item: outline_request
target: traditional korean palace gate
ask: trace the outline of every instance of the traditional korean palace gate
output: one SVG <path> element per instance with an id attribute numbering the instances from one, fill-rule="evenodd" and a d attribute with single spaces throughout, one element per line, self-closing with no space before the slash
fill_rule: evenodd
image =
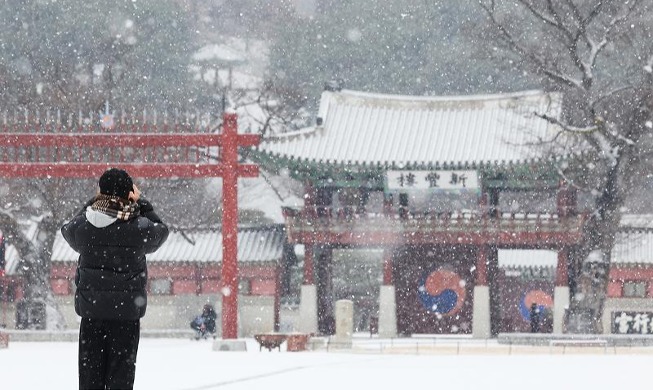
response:
<path id="1" fill-rule="evenodd" d="M 129 116 L 112 113 L 63 115 L 59 113 L 46 112 L 41 115 L 17 114 L 4 116 L 0 125 L 0 178 L 97 178 L 108 168 L 117 167 L 127 170 L 131 176 L 147 178 L 192 178 L 221 177 L 223 181 L 223 263 L 221 268 L 222 314 L 222 339 L 237 339 L 238 287 L 237 241 L 238 234 L 237 183 L 239 177 L 258 177 L 257 165 L 239 163 L 238 147 L 258 145 L 260 136 L 251 134 L 238 134 L 236 113 L 224 113 L 221 126 L 210 121 L 210 116 L 190 115 L 169 117 L 154 113 Z M 222 132 L 215 132 L 220 126 Z"/>
<path id="2" fill-rule="evenodd" d="M 561 334 L 565 307 L 569 305 L 569 270 L 573 268 L 570 256 L 583 240 L 583 227 L 587 216 L 577 210 L 576 192 L 558 175 L 555 158 L 531 158 L 525 145 L 554 134 L 550 124 L 533 114 L 537 112 L 556 116 L 559 112 L 558 96 L 537 92 L 484 96 L 446 97 L 398 96 L 352 91 L 323 91 L 315 127 L 267 139 L 248 156 L 268 170 L 286 174 L 305 184 L 304 205 L 284 208 L 288 242 L 305 245 L 304 274 L 300 306 L 301 330 L 305 332 L 328 332 L 333 313 L 331 270 L 334 250 L 367 248 L 383 250 L 382 284 L 379 289 L 378 330 L 382 337 L 419 333 L 472 333 L 474 337 L 487 338 L 497 329 L 497 275 L 499 250 L 536 250 L 557 253 L 557 268 L 552 288 L 553 331 Z M 547 209 L 502 209 L 503 194 L 510 191 L 514 193 L 549 194 Z M 422 207 L 412 205 L 413 194 L 468 199 L 466 206 Z"/>

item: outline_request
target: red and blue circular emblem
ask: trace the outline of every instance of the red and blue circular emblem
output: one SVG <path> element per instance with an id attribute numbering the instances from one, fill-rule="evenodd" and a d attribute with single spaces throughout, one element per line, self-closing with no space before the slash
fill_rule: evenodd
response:
<path id="1" fill-rule="evenodd" d="M 544 312 L 544 309 L 550 309 L 553 305 L 553 300 L 551 296 L 547 293 L 538 289 L 530 290 L 522 294 L 519 305 L 519 310 L 521 315 L 526 321 L 530 321 L 530 309 L 533 303 L 536 304 L 540 312 Z"/>
<path id="2" fill-rule="evenodd" d="M 100 117 L 100 124 L 102 128 L 107 129 L 111 129 L 115 126 L 114 116 L 111 114 L 106 113 L 108 114 L 101 114 Z"/>
<path id="3" fill-rule="evenodd" d="M 452 316 L 459 312 L 462 308 L 466 296 L 465 281 L 461 279 L 459 275 L 454 272 L 447 270 L 439 269 L 425 275 L 419 280 L 418 293 L 420 301 L 427 310 L 445 316 Z"/>

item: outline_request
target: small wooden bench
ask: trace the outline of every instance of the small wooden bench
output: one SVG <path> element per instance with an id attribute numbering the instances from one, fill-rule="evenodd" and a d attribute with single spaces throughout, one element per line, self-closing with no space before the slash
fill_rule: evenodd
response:
<path id="1" fill-rule="evenodd" d="M 260 347 L 259 350 L 261 351 L 263 347 L 270 351 L 276 347 L 280 352 L 280 347 L 287 338 L 287 335 L 283 334 L 275 334 L 271 333 L 269 334 L 260 334 L 254 335 L 255 340 L 257 341 Z"/>

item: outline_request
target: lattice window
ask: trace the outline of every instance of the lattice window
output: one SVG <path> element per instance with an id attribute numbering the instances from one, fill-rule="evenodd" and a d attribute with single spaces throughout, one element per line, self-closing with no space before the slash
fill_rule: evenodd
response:
<path id="1" fill-rule="evenodd" d="M 641 298 L 646 297 L 647 283 L 638 281 L 625 281 L 623 288 L 623 297 L 634 297 Z"/>
<path id="2" fill-rule="evenodd" d="M 154 295 L 168 295 L 172 293 L 172 281 L 168 278 L 163 279 L 154 279 L 150 281 L 150 293 Z"/>

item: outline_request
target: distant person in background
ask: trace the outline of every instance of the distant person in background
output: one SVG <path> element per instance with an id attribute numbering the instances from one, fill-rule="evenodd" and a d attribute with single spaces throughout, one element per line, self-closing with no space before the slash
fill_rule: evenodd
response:
<path id="1" fill-rule="evenodd" d="M 192 329 L 196 331 L 195 339 L 197 340 L 207 337 L 207 335 L 211 334 L 215 335 L 216 331 L 216 323 L 217 315 L 214 308 L 211 304 L 205 304 L 203 308 L 202 314 L 198 316 L 192 321 L 190 325 Z"/>
<path id="2" fill-rule="evenodd" d="M 126 171 L 114 168 L 103 173 L 99 180 L 99 193 L 88 202 L 76 216 L 61 229 L 64 238 L 79 255 L 75 279 L 76 288 L 74 301 L 76 313 L 83 318 L 80 325 L 78 366 L 79 374 L 79 389 L 132 389 L 135 377 L 135 366 L 140 334 L 140 319 L 145 315 L 147 300 L 146 294 L 147 272 L 145 255 L 156 251 L 168 238 L 168 229 L 155 212 L 151 204 L 144 199 Z"/>
<path id="3" fill-rule="evenodd" d="M 536 303 L 532 303 L 530 309 L 530 319 L 531 333 L 539 333 L 540 327 L 540 319 L 541 315 L 540 310 L 537 304 Z"/>

